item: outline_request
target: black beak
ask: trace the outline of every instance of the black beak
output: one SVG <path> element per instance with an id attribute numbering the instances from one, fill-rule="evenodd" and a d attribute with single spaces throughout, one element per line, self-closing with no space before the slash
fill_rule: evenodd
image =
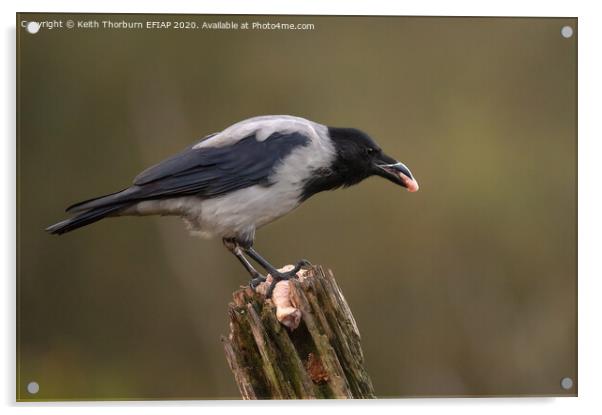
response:
<path id="1" fill-rule="evenodd" d="M 415 192 L 419 190 L 419 185 L 408 168 L 402 163 L 382 153 L 374 162 L 374 174 L 378 175 L 406 188 L 410 192 Z"/>

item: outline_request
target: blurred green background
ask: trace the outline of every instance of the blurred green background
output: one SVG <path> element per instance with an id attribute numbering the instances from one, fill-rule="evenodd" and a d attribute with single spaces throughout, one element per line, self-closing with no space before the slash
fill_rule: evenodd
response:
<path id="1" fill-rule="evenodd" d="M 577 19 L 539 18 L 449 18 L 399 17 L 56 15 L 22 14 L 17 16 L 18 68 L 18 400 L 239 398 L 218 338 L 228 332 L 226 307 L 233 291 L 249 277 L 218 240 L 206 241 L 190 237 L 178 218 L 112 218 L 61 237 L 46 235 L 43 228 L 64 218 L 66 205 L 126 187 L 137 173 L 200 138 L 247 117 L 264 114 L 293 114 L 333 126 L 353 126 L 369 132 L 389 154 L 408 164 L 422 188 L 412 195 L 381 179 L 370 179 L 354 188 L 315 196 L 293 213 L 257 232 L 256 248 L 275 264 L 286 264 L 303 257 L 332 269 L 350 304 L 360 327 L 368 370 L 380 397 L 451 395 L 575 395 L 576 387 L 564 392 L 559 380 L 577 376 L 576 116 L 577 40 L 560 36 L 561 26 L 570 25 L 576 30 Z M 20 27 L 20 21 L 54 19 L 133 21 L 211 21 L 314 23 L 314 31 L 43 29 L 33 36 Z M 25 389 L 30 380 L 40 383 L 40 393 L 30 396 Z"/>

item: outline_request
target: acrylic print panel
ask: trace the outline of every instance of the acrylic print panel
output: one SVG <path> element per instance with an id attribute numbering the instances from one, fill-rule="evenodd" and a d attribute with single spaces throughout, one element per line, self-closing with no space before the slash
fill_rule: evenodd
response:
<path id="1" fill-rule="evenodd" d="M 576 146 L 577 20 L 573 18 L 509 18 L 44 14 L 17 14 L 18 138 L 18 332 L 17 397 L 18 401 L 342 397 L 525 396 L 575 396 L 577 392 Z M 260 277 L 256 293 L 248 287 L 250 276 L 240 262 L 246 260 L 259 274 L 290 275 L 273 269 L 307 258 L 315 265 L 300 264 L 302 276 L 278 283 L 270 300 Z M 195 230 L 214 234 L 214 239 L 193 238 L 179 216 L 183 214 Z M 183 150 L 179 156 L 131 182 L 141 171 Z M 127 191 L 64 211 L 75 203 L 123 190 Z M 227 130 L 192 148 L 201 138 Z M 290 115 L 253 119 L 265 115 Z"/>

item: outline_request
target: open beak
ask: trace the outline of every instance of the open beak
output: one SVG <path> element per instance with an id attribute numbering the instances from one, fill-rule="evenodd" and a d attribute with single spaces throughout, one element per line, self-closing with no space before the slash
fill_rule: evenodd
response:
<path id="1" fill-rule="evenodd" d="M 406 188 L 410 192 L 415 192 L 419 190 L 419 185 L 408 168 L 404 164 L 389 157 L 389 156 L 384 155 L 375 162 L 375 174 L 376 174 Z"/>

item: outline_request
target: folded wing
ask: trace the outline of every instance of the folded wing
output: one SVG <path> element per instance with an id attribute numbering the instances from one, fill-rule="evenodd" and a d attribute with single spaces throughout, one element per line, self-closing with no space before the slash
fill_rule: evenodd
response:
<path id="1" fill-rule="evenodd" d="M 266 140 L 258 141 L 254 134 L 246 137 L 230 145 L 218 147 L 189 148 L 144 171 L 135 178 L 133 186 L 116 193 L 76 204 L 68 208 L 67 212 L 78 212 L 94 208 L 127 202 L 132 203 L 144 200 L 159 199 L 195 195 L 201 197 L 214 197 L 255 185 L 270 185 L 269 178 L 281 161 L 296 148 L 309 144 L 310 137 L 298 132 L 286 133 L 274 132 Z"/>

